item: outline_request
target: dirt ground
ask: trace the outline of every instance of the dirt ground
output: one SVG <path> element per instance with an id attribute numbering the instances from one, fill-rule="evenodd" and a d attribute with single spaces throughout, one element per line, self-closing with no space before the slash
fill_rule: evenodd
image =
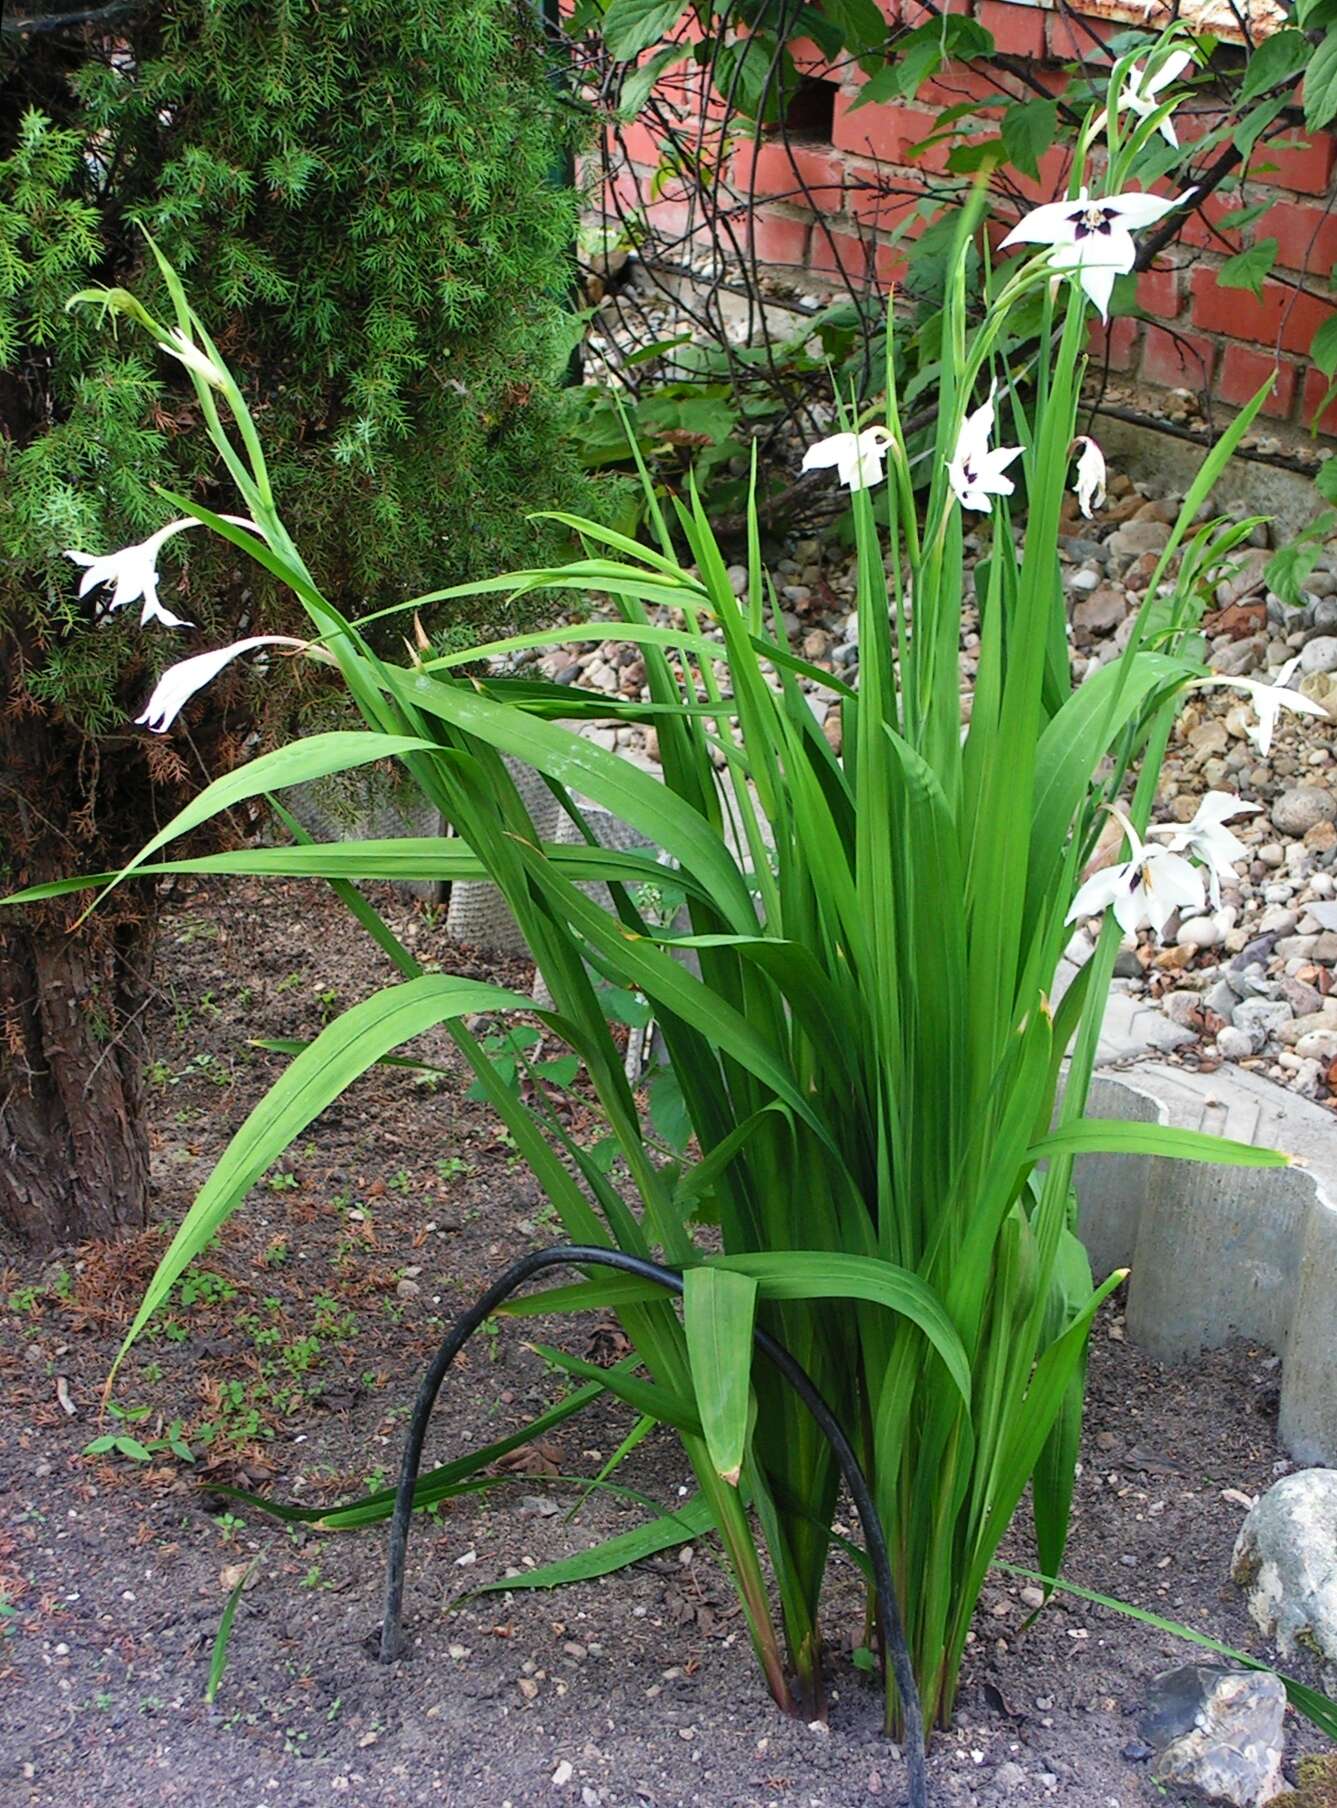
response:
<path id="1" fill-rule="evenodd" d="M 635 1525 L 642 1509 L 599 1492 L 568 1522 L 576 1493 L 542 1474 L 593 1476 L 630 1426 L 623 1408 L 597 1406 L 554 1432 L 532 1467 L 415 1525 L 408 1579 L 409 1656 L 387 1670 L 372 1659 L 386 1533 L 294 1529 L 208 1492 L 208 1481 L 248 1485 L 281 1500 L 329 1504 L 393 1479 L 408 1401 L 443 1325 L 508 1258 L 556 1237 L 535 1187 L 463 1077 L 431 1086 L 384 1068 L 357 1083 L 260 1185 L 122 1368 L 113 1395 L 122 1417 L 99 1417 L 98 1397 L 121 1333 L 165 1240 L 161 1228 L 123 1246 L 62 1252 L 40 1264 L 0 1254 L 0 1594 L 0 1792 L 16 1808 L 180 1804 L 180 1808 L 544 1804 L 626 1808 L 836 1808 L 905 1798 L 899 1755 L 879 1736 L 877 1690 L 851 1663 L 848 1628 L 859 1623 L 853 1567 L 834 1558 L 830 1722 L 810 1727 L 779 1715 L 760 1684 L 725 1576 L 708 1543 L 559 1591 L 463 1593 Z M 1067 1575 L 1266 1657 L 1227 1571 L 1245 1501 L 1291 1467 L 1276 1441 L 1277 1364 L 1265 1351 L 1238 1345 L 1177 1370 L 1149 1363 L 1124 1341 L 1116 1302 L 1096 1327 L 1087 1434 Z M 247 1038 L 312 1035 L 326 1018 L 392 976 L 333 900 L 315 885 L 180 890 L 167 904 L 156 1026 L 154 1158 L 159 1217 L 171 1227 L 279 1063 Z M 981 1604 L 955 1727 L 932 1743 L 934 1803 L 1114 1808 L 1154 1800 L 1135 1726 L 1152 1675 L 1195 1654 L 1190 1646 L 1079 1600 L 1055 1601 L 1027 1631 L 1019 1581 L 996 1571 Z M 498 1438 L 560 1397 L 568 1384 L 526 1345 L 536 1335 L 597 1357 L 616 1345 L 616 1331 L 593 1320 L 509 1323 L 476 1340 L 443 1394 L 428 1461 Z M 382 900 L 406 941 L 448 970 L 524 981 L 449 943 L 425 906 Z M 651 1437 L 618 1474 L 627 1486 L 668 1505 L 688 1478 L 668 1433 Z M 231 1583 L 255 1557 L 214 1708 L 202 1701 L 215 1634 Z M 131 1454 L 84 1451 L 109 1434 L 135 1440 Z M 1290 1760 L 1319 1742 L 1299 1723 L 1289 1734 Z M 1018 1527 L 1005 1554 L 1024 1564 L 1030 1553 Z"/>

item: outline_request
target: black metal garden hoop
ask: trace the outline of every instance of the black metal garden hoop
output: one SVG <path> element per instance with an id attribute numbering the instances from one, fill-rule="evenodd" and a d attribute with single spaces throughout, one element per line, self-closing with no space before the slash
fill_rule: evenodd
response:
<path id="1" fill-rule="evenodd" d="M 681 1272 L 611 1248 L 560 1244 L 528 1255 L 513 1264 L 453 1325 L 420 1384 L 407 1434 L 391 1524 L 379 1657 L 382 1663 L 393 1662 L 402 1650 L 403 1593 L 413 1500 L 429 1419 L 449 1366 L 470 1337 L 507 1297 L 532 1277 L 551 1268 L 599 1266 L 619 1270 L 681 1296 L 684 1285 Z M 872 1569 L 885 1655 L 890 1662 L 902 1705 L 910 1808 L 928 1808 L 922 1710 L 894 1588 L 884 1533 L 867 1483 L 849 1441 L 823 1396 L 795 1358 L 764 1330 L 756 1328 L 753 1341 L 804 1402 L 829 1443 L 859 1516 Z"/>

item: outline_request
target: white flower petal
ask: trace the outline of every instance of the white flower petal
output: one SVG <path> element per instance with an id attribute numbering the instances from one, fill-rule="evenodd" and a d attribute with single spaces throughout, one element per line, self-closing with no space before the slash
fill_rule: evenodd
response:
<path id="1" fill-rule="evenodd" d="M 801 464 L 802 471 L 835 467 L 853 451 L 855 435 L 842 432 L 816 443 L 807 449 Z"/>
<path id="2" fill-rule="evenodd" d="M 1113 268 L 1082 265 L 1078 273 L 1078 279 L 1083 290 L 1098 310 L 1103 320 L 1107 322 L 1109 306 L 1117 273 Z"/>
<path id="3" fill-rule="evenodd" d="M 1080 212 L 1086 194 L 1084 189 L 1078 198 L 1044 204 L 1021 217 L 1001 242 L 1000 249 L 1019 243 L 1054 244 L 1070 242 L 1073 235 L 1074 215 Z"/>
<path id="4" fill-rule="evenodd" d="M 1092 517 L 1094 508 L 1100 506 L 1105 498 L 1107 471 L 1104 456 L 1097 442 L 1088 436 L 1080 436 L 1075 444 L 1081 447 L 1076 469 L 1074 488 L 1082 514 L 1088 519 Z"/>
<path id="5" fill-rule="evenodd" d="M 1077 892 L 1066 921 L 1097 915 L 1129 894 L 1133 888 L 1136 861 L 1129 861 L 1115 866 L 1102 869 L 1087 879 Z"/>
<path id="6" fill-rule="evenodd" d="M 1131 192 L 1108 198 L 1100 203 L 1102 207 L 1114 211 L 1126 231 L 1141 230 L 1158 222 L 1166 214 L 1189 198 L 1195 190 L 1189 189 L 1181 196 L 1167 198 L 1150 194 Z"/>
<path id="7" fill-rule="evenodd" d="M 178 360 L 212 387 L 222 389 L 227 385 L 227 373 L 210 358 L 206 352 L 191 341 L 178 329 L 170 330 L 169 341 L 157 341 L 159 348 Z"/>
<path id="8" fill-rule="evenodd" d="M 1139 81 L 1138 85 L 1142 94 L 1156 96 L 1163 89 L 1171 85 L 1194 64 L 1195 58 L 1190 51 L 1178 51 L 1170 54 L 1150 78 Z"/>
<path id="9" fill-rule="evenodd" d="M 163 671 L 144 711 L 135 721 L 158 733 L 165 732 L 192 696 L 211 681 L 232 659 L 258 646 L 282 644 L 301 648 L 305 643 L 290 636 L 262 635 L 245 638 L 235 643 L 178 661 Z"/>

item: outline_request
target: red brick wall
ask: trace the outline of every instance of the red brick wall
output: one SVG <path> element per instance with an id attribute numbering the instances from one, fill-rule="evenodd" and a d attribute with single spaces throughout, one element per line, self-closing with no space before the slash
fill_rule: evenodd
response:
<path id="1" fill-rule="evenodd" d="M 1272 135 L 1287 148 L 1255 152 L 1251 182 L 1210 196 L 1203 217 L 1190 217 L 1182 236 L 1138 282 L 1138 301 L 1150 319 L 1115 319 L 1106 335 L 1095 322 L 1092 346 L 1117 370 L 1158 386 L 1185 387 L 1239 406 L 1275 367 L 1279 379 L 1264 414 L 1308 426 L 1328 384 L 1307 358 L 1317 326 L 1334 312 L 1332 278 L 1337 256 L 1337 141 L 1331 133 L 1304 134 L 1299 114 L 1281 117 Z M 984 108 L 1001 87 L 1031 99 L 1013 77 L 977 66 L 946 68 L 911 101 L 850 110 L 863 78 L 857 69 L 831 71 L 814 45 L 791 46 L 802 72 L 838 83 L 830 144 L 802 138 L 735 147 L 723 164 L 717 194 L 736 244 L 745 244 L 749 201 L 752 205 L 751 250 L 760 261 L 881 289 L 905 277 L 912 248 L 890 237 L 945 169 L 947 146 L 913 150 L 932 130 L 938 111 L 971 99 Z M 1022 59 L 1055 92 L 1064 85 L 1063 66 L 1082 58 L 1091 74 L 1099 67 L 1100 44 L 1123 25 L 1050 10 L 1034 0 L 952 0 L 950 11 L 973 11 L 1002 52 Z M 1260 294 L 1219 286 L 1215 274 L 1226 257 L 1265 237 L 1279 242 L 1273 276 Z M 1014 176 L 1016 207 L 1055 198 L 1066 192 L 1067 156 L 1056 148 L 1040 160 L 1040 183 Z M 645 189 L 663 139 L 640 125 L 628 129 L 622 144 Z M 702 226 L 683 204 L 682 189 L 669 181 L 650 211 L 657 224 L 676 232 Z M 1219 118 L 1209 95 L 1193 97 L 1175 116 L 1182 140 L 1205 134 Z M 685 68 L 670 78 L 671 110 L 695 134 L 701 122 L 691 111 L 696 73 Z M 1267 211 L 1241 231 L 1222 230 L 1222 216 L 1264 202 Z M 915 0 L 878 0 L 888 19 L 917 23 Z M 997 117 L 985 111 L 974 129 L 994 137 Z M 1321 430 L 1337 436 L 1337 403 L 1320 422 Z"/>

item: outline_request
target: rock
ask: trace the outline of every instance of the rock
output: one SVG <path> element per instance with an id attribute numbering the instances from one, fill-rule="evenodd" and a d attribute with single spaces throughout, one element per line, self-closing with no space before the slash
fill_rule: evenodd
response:
<path id="1" fill-rule="evenodd" d="M 1290 1003 L 1297 1019 L 1320 1012 L 1322 1004 L 1322 996 L 1316 988 L 1295 977 L 1285 975 L 1279 983 L 1280 994 Z"/>
<path id="2" fill-rule="evenodd" d="M 1180 947 L 1211 947 L 1219 945 L 1224 938 L 1229 925 L 1222 922 L 1219 915 L 1192 918 L 1183 923 L 1177 932 L 1176 941 Z"/>
<path id="3" fill-rule="evenodd" d="M 1161 1000 L 1161 1009 L 1169 1020 L 1183 1028 L 1192 1029 L 1199 1027 L 1202 1002 L 1202 995 L 1192 990 L 1181 989 L 1168 992 Z"/>
<path id="4" fill-rule="evenodd" d="M 1208 663 L 1214 671 L 1229 676 L 1245 675 L 1261 665 L 1266 653 L 1266 644 L 1260 635 L 1233 643 L 1212 653 Z"/>
<path id="5" fill-rule="evenodd" d="M 1219 1054 L 1225 1059 L 1240 1060 L 1249 1057 L 1254 1051 L 1254 1040 L 1246 1031 L 1225 1025 L 1217 1034 L 1216 1045 Z"/>
<path id="6" fill-rule="evenodd" d="M 1102 585 L 1074 607 L 1072 616 L 1074 627 L 1082 637 L 1106 633 L 1119 625 L 1128 613 L 1128 598 L 1122 590 L 1110 585 Z"/>
<path id="7" fill-rule="evenodd" d="M 1170 537 L 1170 527 L 1163 522 L 1151 520 L 1129 520 L 1117 529 L 1107 543 L 1108 552 L 1120 557 L 1131 557 L 1148 552 L 1158 553 L 1164 549 Z"/>
<path id="8" fill-rule="evenodd" d="M 1299 786 L 1282 793 L 1273 804 L 1271 816 L 1274 827 L 1283 834 L 1300 837 L 1320 823 L 1331 823 L 1337 816 L 1337 800 L 1330 791 L 1313 786 Z"/>
<path id="9" fill-rule="evenodd" d="M 1261 549 L 1249 549 L 1240 558 L 1238 571 L 1217 585 L 1216 600 L 1220 607 L 1227 608 L 1254 592 L 1263 588 L 1265 571 L 1270 555 Z"/>
<path id="10" fill-rule="evenodd" d="M 1323 674 L 1337 671 L 1337 637 L 1329 635 L 1320 635 L 1306 642 L 1300 652 L 1300 669 L 1305 673 Z"/>
<path id="11" fill-rule="evenodd" d="M 740 565 L 732 565 L 727 570 L 726 576 L 733 594 L 737 597 L 742 597 L 747 593 L 749 582 L 749 575 L 747 567 Z"/>
<path id="12" fill-rule="evenodd" d="M 1237 1005 L 1231 1015 L 1232 1025 L 1252 1037 L 1255 1048 L 1261 1047 L 1269 1035 L 1291 1022 L 1293 1014 L 1291 1006 L 1283 1000 L 1270 1000 L 1263 998 L 1248 998 Z"/>
<path id="13" fill-rule="evenodd" d="M 1284 1745 L 1285 1690 L 1279 1678 L 1268 1671 L 1238 1671 L 1207 1664 L 1190 1664 L 1157 1677 L 1152 1684 L 1148 1709 L 1138 1726 L 1142 1737 L 1156 1752 L 1150 1771 L 1153 1782 L 1185 1787 L 1211 1800 L 1248 1808 L 1269 1802 L 1285 1789 L 1281 1768 Z"/>
<path id="14" fill-rule="evenodd" d="M 1294 1044 L 1295 1053 L 1303 1060 L 1314 1060 L 1327 1067 L 1337 1058 L 1337 1028 L 1320 1028 L 1298 1037 Z"/>
<path id="15" fill-rule="evenodd" d="M 1231 1571 L 1233 1579 L 1247 1591 L 1250 1616 L 1285 1658 L 1293 1656 L 1301 1644 L 1337 1665 L 1337 1469 L 1314 1469 L 1298 1471 L 1276 1482 L 1247 1514 L 1235 1544 Z"/>

